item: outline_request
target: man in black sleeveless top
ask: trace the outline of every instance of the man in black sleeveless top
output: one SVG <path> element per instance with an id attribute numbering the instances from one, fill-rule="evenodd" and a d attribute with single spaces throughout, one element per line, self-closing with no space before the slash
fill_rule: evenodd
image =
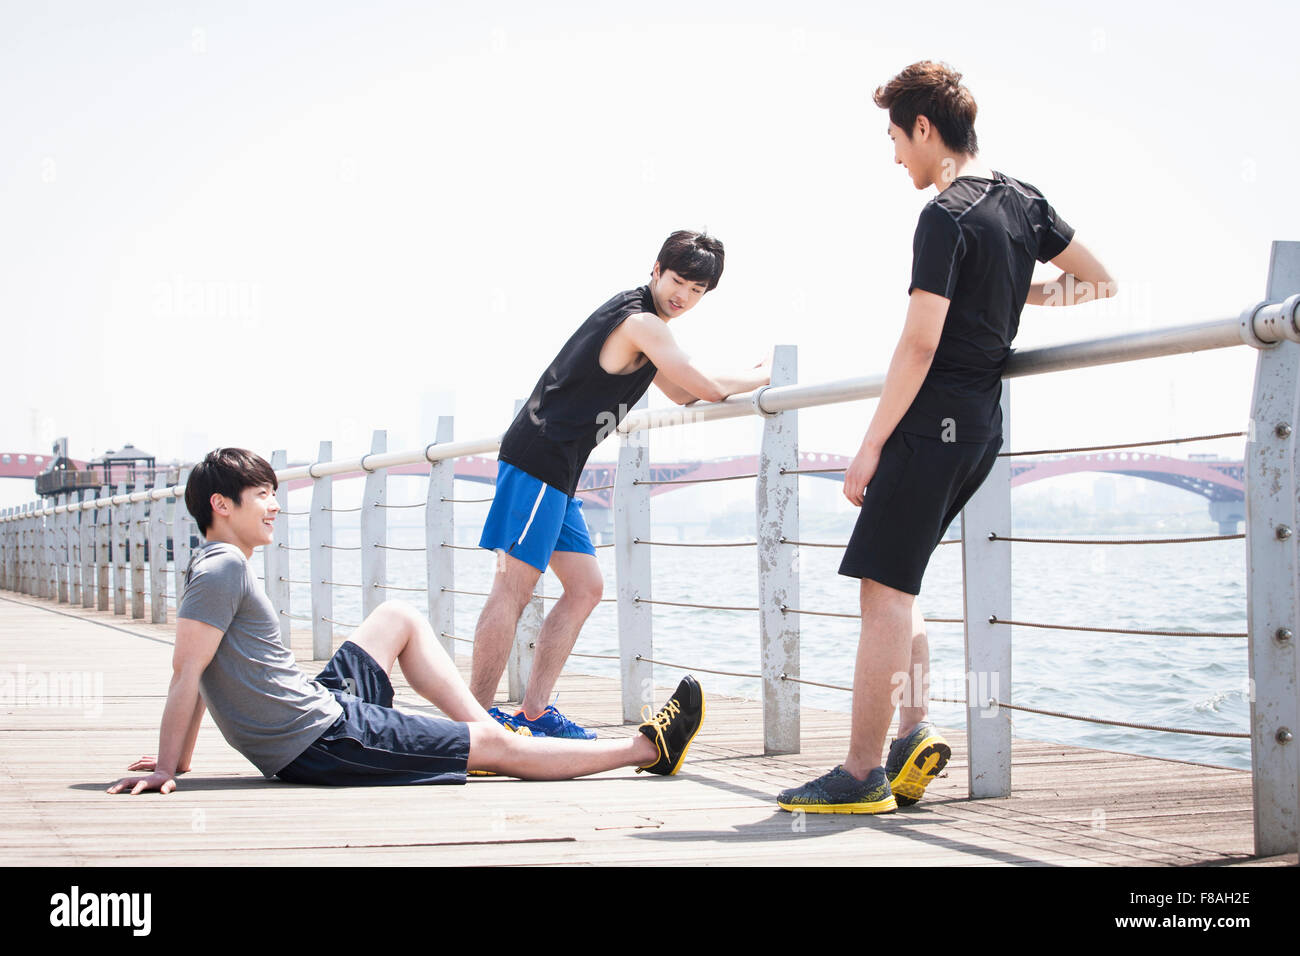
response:
<path id="1" fill-rule="evenodd" d="M 586 460 L 599 441 L 608 436 L 653 383 L 679 405 L 699 400 L 712 402 L 765 385 L 770 380 L 767 361 L 738 376 L 708 376 L 696 368 L 674 340 L 667 322 L 688 311 L 719 283 L 725 254 L 720 241 L 699 233 L 678 230 L 662 246 L 648 285 L 615 296 L 594 312 L 561 349 L 502 438 L 496 491 L 479 545 L 497 552 L 497 575 L 475 631 L 470 691 L 485 708 L 490 706 L 509 653 L 516 625 L 541 573 L 550 565 L 561 581 L 563 593 L 546 617 L 537 640 L 529 684 L 519 712 L 510 716 L 493 707 L 491 713 L 510 728 L 526 727 L 532 734 L 590 739 L 596 735 L 564 717 L 549 701 L 552 688 L 586 618 L 600 600 L 604 584 L 575 491 Z"/>
<path id="2" fill-rule="evenodd" d="M 822 778 L 779 794 L 778 803 L 784 809 L 836 813 L 882 813 L 915 802 L 951 756 L 950 747 L 927 718 L 929 653 L 924 624 L 916 599 L 929 557 L 954 518 L 989 473 L 1001 444 L 1001 380 L 1024 304 L 1068 305 L 1113 294 L 1116 284 L 1035 188 L 981 165 L 974 128 L 976 104 L 955 70 L 926 60 L 910 66 L 875 93 L 875 103 L 888 111 L 896 161 L 907 169 L 917 189 L 937 186 L 939 193 L 923 210 L 914 236 L 910 300 L 902 336 L 891 361 L 878 406 L 845 479 L 844 495 L 861 510 L 839 572 L 860 579 L 861 632 L 856 664 L 848 757 Z M 1063 272 L 1054 282 L 1032 282 L 1035 261 L 1050 262 Z M 896 705 L 899 709 L 899 732 L 882 767 L 884 744 Z"/>

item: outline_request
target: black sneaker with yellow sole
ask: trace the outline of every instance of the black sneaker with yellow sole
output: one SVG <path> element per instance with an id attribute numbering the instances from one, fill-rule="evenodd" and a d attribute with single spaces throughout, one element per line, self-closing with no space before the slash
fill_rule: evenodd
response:
<path id="1" fill-rule="evenodd" d="M 778 805 L 784 810 L 814 813 L 855 814 L 891 813 L 898 807 L 882 767 L 873 768 L 865 781 L 857 779 L 840 765 L 826 774 L 799 787 L 783 791 L 777 798 Z"/>
<path id="2" fill-rule="evenodd" d="M 948 743 L 929 722 L 923 721 L 904 737 L 891 742 L 885 768 L 886 774 L 897 802 L 901 806 L 913 805 L 920 799 L 927 785 L 941 773 L 951 756 L 951 749 Z"/>
<path id="3" fill-rule="evenodd" d="M 648 715 L 648 705 L 642 713 L 647 719 L 638 727 L 639 731 L 655 743 L 660 755 L 658 761 L 638 768 L 637 773 L 644 771 L 664 775 L 672 775 L 677 773 L 694 738 L 700 729 L 705 713 L 705 703 L 701 687 L 693 676 L 687 675 L 680 683 L 671 699 L 653 716 Z"/>

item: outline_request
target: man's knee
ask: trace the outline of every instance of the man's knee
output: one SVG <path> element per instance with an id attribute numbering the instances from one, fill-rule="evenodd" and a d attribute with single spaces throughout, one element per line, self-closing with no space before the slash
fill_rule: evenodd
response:
<path id="1" fill-rule="evenodd" d="M 414 606 L 404 601 L 393 599 L 389 599 L 380 604 L 374 613 L 383 615 L 393 626 L 405 631 L 415 631 L 423 620 L 420 613 Z"/>
<path id="2" fill-rule="evenodd" d="M 897 589 L 868 578 L 863 578 L 861 582 L 860 595 L 860 606 L 863 614 L 902 613 L 912 616 L 917 596 Z"/>
<path id="3" fill-rule="evenodd" d="M 572 580 L 565 585 L 564 594 L 589 612 L 597 607 L 603 596 L 603 578 L 598 574 L 584 575 L 576 580 Z"/>

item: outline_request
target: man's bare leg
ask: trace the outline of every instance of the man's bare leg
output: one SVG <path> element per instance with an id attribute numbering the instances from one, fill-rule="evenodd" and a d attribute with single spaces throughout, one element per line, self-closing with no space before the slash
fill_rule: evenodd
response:
<path id="1" fill-rule="evenodd" d="M 511 733 L 493 722 L 469 724 L 470 739 L 469 770 L 485 770 L 531 780 L 562 780 L 629 766 L 643 766 L 653 763 L 659 756 L 656 744 L 639 731 L 628 738 L 599 740 L 571 740 L 560 738 L 525 737 Z"/>
<path id="2" fill-rule="evenodd" d="M 470 740 L 469 770 L 486 770 L 534 780 L 563 780 L 627 766 L 642 766 L 654 763 L 659 756 L 658 746 L 641 732 L 617 740 L 587 741 L 527 737 L 510 733 L 498 725 L 469 691 L 453 661 L 444 651 L 427 620 L 411 606 L 399 601 L 388 601 L 374 611 L 351 637 L 389 674 L 396 661 L 411 687 L 453 719 L 468 724 Z"/>
<path id="3" fill-rule="evenodd" d="M 849 752 L 843 763 L 843 770 L 864 781 L 872 769 L 880 766 L 886 738 L 898 698 L 899 674 L 905 672 L 912 655 L 914 596 L 888 587 L 870 579 L 862 579 L 861 586 L 862 625 L 855 669 Z"/>
<path id="4" fill-rule="evenodd" d="M 581 552 L 557 551 L 552 554 L 550 565 L 563 585 L 563 594 L 545 617 L 537 641 L 528 684 L 521 706 L 526 717 L 533 718 L 540 716 L 547 706 L 554 686 L 587 618 L 599 603 L 603 589 L 603 579 L 596 557 Z"/>
<path id="5" fill-rule="evenodd" d="M 898 738 L 902 739 L 927 717 L 930 688 L 928 639 L 924 620 L 919 601 L 913 601 L 913 607 L 910 661 L 900 700 Z"/>
<path id="6" fill-rule="evenodd" d="M 531 596 L 541 572 L 525 562 L 503 552 L 496 552 L 497 567 L 491 591 L 476 625 L 471 667 L 470 692 L 483 708 L 490 707 L 508 659 L 519 619 Z"/>
<path id="7" fill-rule="evenodd" d="M 470 692 L 454 662 L 443 648 L 427 619 L 412 606 L 400 601 L 387 601 L 371 613 L 349 639 L 364 649 L 387 673 L 391 674 L 394 662 L 400 662 L 403 675 L 414 691 L 439 708 L 450 719 L 462 722 L 495 722 Z"/>

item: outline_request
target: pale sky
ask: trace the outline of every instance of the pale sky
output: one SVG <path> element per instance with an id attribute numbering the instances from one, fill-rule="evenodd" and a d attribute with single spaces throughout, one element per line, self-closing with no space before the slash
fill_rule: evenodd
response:
<path id="1" fill-rule="evenodd" d="M 312 459 L 322 438 L 342 457 L 367 452 L 372 428 L 389 428 L 390 449 L 427 443 L 433 413 L 455 411 L 459 439 L 498 434 L 561 343 L 606 298 L 644 282 L 662 239 L 675 228 L 707 228 L 727 244 L 723 283 L 671 327 L 706 370 L 752 365 L 774 342 L 797 344 L 803 383 L 882 373 L 902 325 L 915 220 L 927 198 L 893 162 L 885 115 L 870 102 L 873 89 L 915 59 L 943 59 L 962 71 L 977 103 L 982 160 L 1038 187 L 1122 283 L 1119 299 L 1069 310 L 1025 309 L 1018 348 L 1231 316 L 1262 298 L 1271 239 L 1300 239 L 1295 192 L 1284 180 L 1300 147 L 1295 101 L 1300 67 L 1278 44 L 1300 26 L 1294 4 L 1039 5 L 924 6 L 930 17 L 861 3 L 694 3 L 56 3 L 7 3 L 0 10 L 0 313 L 3 317 L 0 451 L 42 453 L 61 435 L 79 459 L 133 442 L 165 459 L 194 457 L 219 444 Z M 1245 349 L 1014 382 L 1013 447 L 1135 440 L 1245 428 L 1254 355 Z M 706 424 L 651 444 L 655 459 L 753 453 L 757 423 Z M 851 455 L 873 409 L 872 402 L 800 413 L 802 446 Z M 0 507 L 32 500 L 29 482 L 0 481 Z"/>

